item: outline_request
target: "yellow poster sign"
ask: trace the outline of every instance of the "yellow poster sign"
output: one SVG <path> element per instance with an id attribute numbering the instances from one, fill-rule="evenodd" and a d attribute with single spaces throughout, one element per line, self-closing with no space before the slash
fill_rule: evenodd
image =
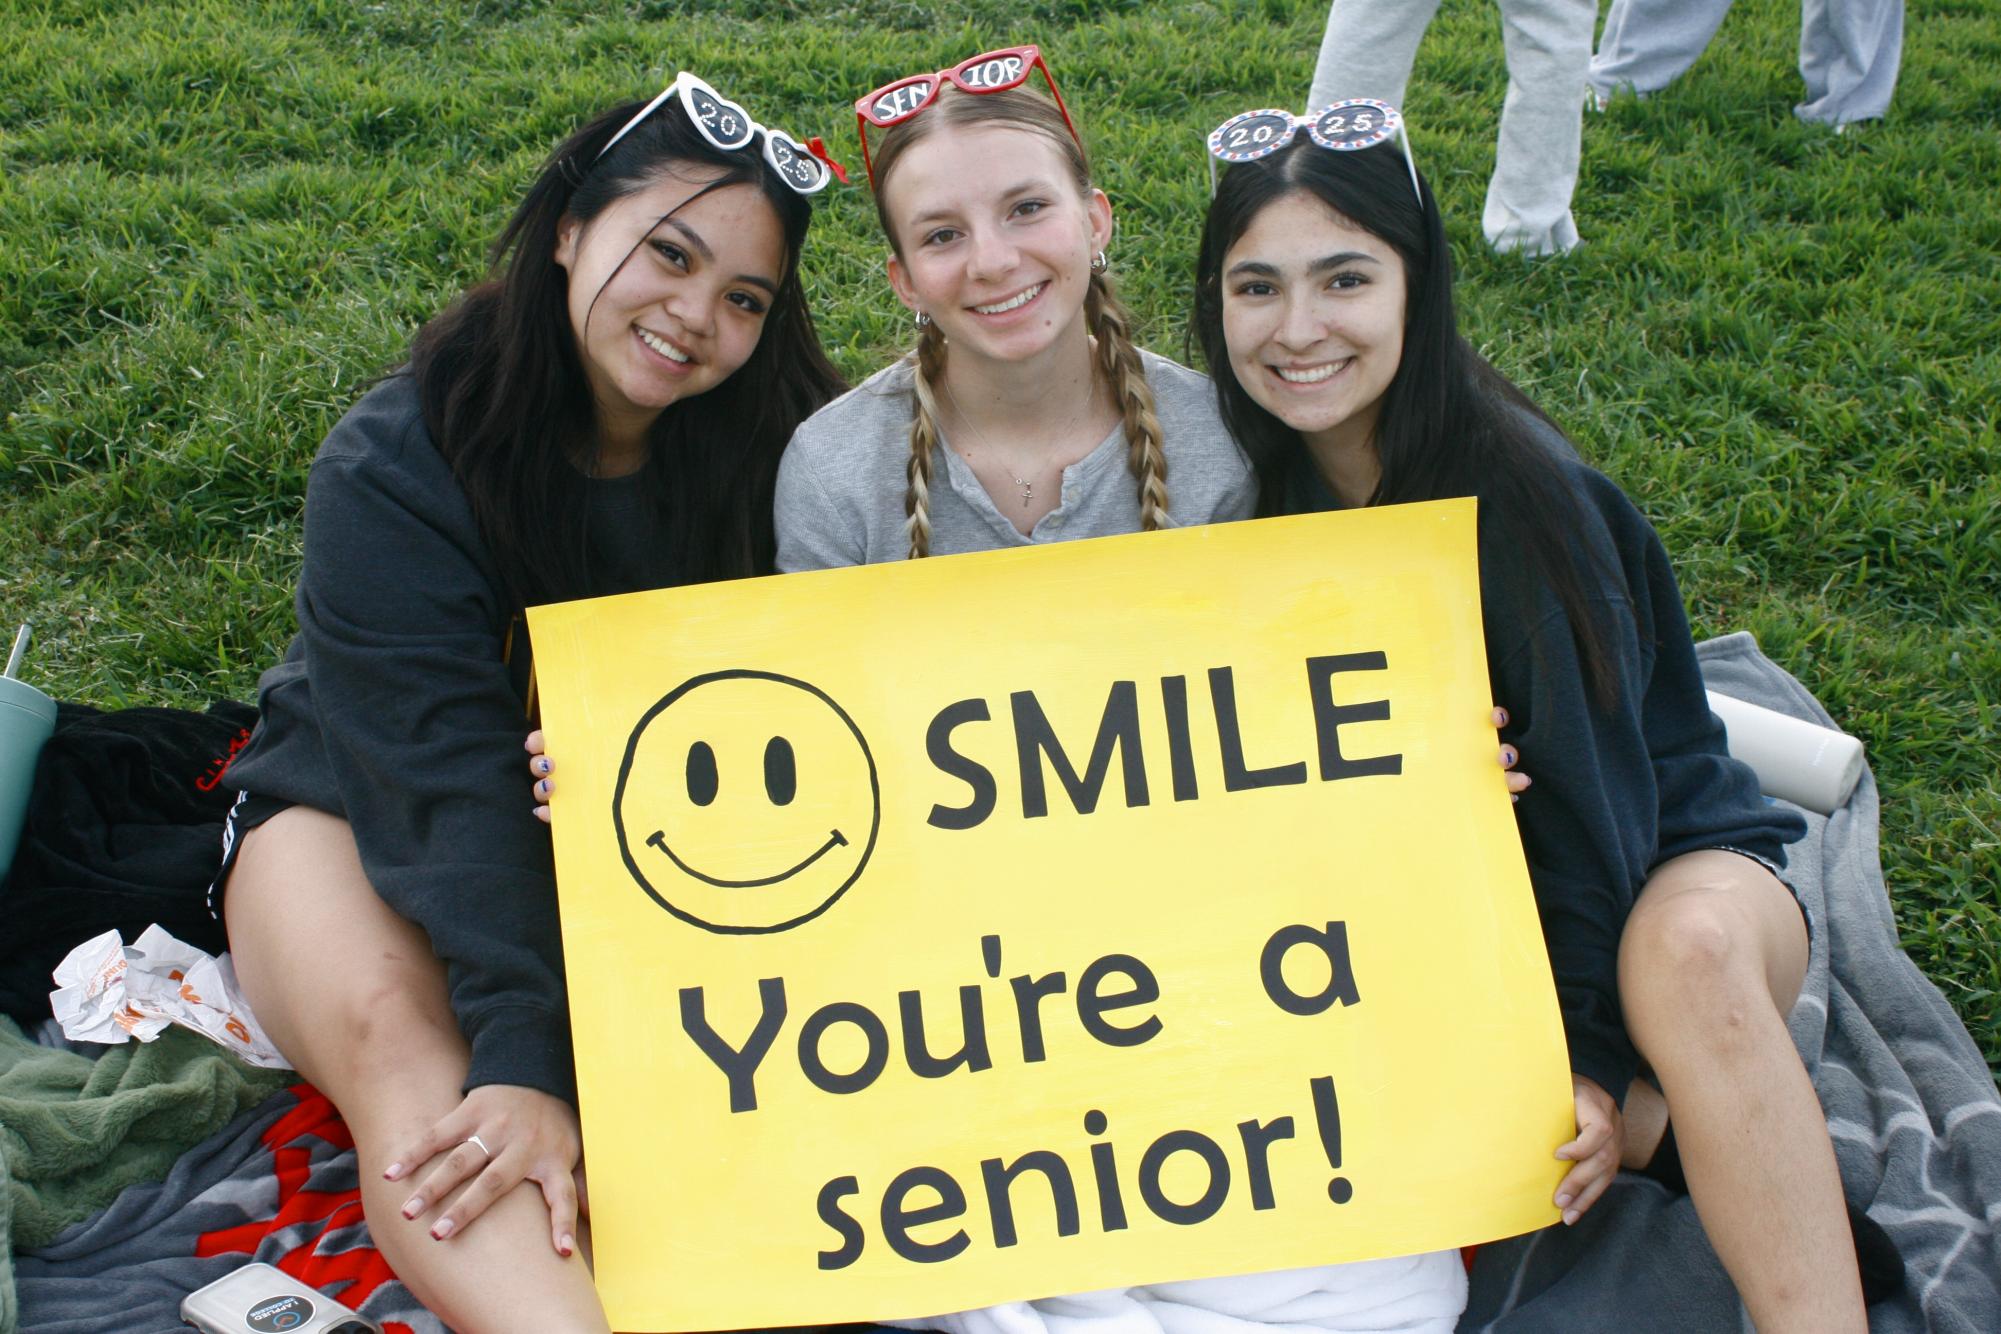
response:
<path id="1" fill-rule="evenodd" d="M 551 749 L 562 763 L 554 830 L 600 1289 L 616 1329 L 690 1330 L 923 1316 L 1013 1299 L 1442 1249 L 1546 1226 L 1572 1114 L 1560 1021 L 1490 723 L 1470 500 L 1245 523 L 696 587 L 535 609 L 530 615 Z"/>

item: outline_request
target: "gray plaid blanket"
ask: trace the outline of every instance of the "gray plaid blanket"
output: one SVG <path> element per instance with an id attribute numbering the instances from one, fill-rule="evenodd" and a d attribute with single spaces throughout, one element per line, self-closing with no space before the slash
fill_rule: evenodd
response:
<path id="1" fill-rule="evenodd" d="M 1790 849 L 1788 875 L 1819 927 L 1802 996 L 1790 1019 L 1791 1032 L 1825 1108 L 1848 1197 L 1886 1228 L 1904 1255 L 1909 1280 L 1904 1292 L 1870 1310 L 1875 1333 L 1989 1334 L 2001 1328 L 2001 1099 L 1982 1055 L 1949 1005 L 1900 949 L 1878 857 L 1878 792 L 1867 773 L 1848 804 L 1825 819 L 1808 813 L 1809 835 Z M 1727 1334 L 1751 1327 L 1686 1198 L 1647 1179 L 1624 1174 L 1574 1229 L 1554 1228 L 1483 1248 L 1474 1265 L 1470 1303 L 1460 1330 L 1511 1334 L 1618 1328 L 1622 1334 Z M 1739 633 L 1697 646 L 1707 685 L 1711 690 L 1824 725 L 1836 725 L 1804 686 L 1761 654 L 1751 636 Z"/>

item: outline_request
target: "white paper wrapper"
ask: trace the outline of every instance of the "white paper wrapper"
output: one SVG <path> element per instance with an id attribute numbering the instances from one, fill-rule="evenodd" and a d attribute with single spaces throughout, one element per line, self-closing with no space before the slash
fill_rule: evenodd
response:
<path id="1" fill-rule="evenodd" d="M 59 989 L 51 993 L 52 1010 L 66 1037 L 76 1041 L 122 1043 L 132 1038 L 149 1042 L 171 1023 L 204 1034 L 252 1065 L 282 1069 L 290 1066 L 265 1036 L 241 995 L 228 954 L 218 959 L 182 942 L 154 924 L 130 947 L 124 946 L 119 931 L 109 931 L 75 948 L 53 972 Z"/>

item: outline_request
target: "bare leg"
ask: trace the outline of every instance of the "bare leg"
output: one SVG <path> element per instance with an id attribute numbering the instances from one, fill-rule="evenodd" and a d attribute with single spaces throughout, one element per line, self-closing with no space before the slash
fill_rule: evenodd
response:
<path id="1" fill-rule="evenodd" d="M 1805 977 L 1808 938 L 1797 906 L 1786 888 L 1755 862 L 1728 852 L 1706 851 L 1685 855 L 1656 868 L 1630 916 L 1620 947 L 1620 990 L 1629 1032 L 1662 1083 L 1692 1201 L 1717 1252 L 1761 1333 L 1866 1331 L 1867 1323 L 1841 1185 L 1822 1110 L 1783 1022 Z"/>
<path id="2" fill-rule="evenodd" d="M 434 1241 L 427 1232 L 441 1205 L 412 1221 L 399 1211 L 424 1169 L 396 1184 L 381 1178 L 393 1145 L 411 1142 L 459 1104 L 470 1053 L 448 1005 L 444 969 L 422 931 L 389 909 L 367 883 L 348 823 L 317 811 L 295 806 L 247 834 L 224 901 L 232 954 L 248 1002 L 274 1043 L 340 1109 L 356 1142 L 364 1212 L 376 1245 L 419 1301 L 463 1334 L 525 1330 L 600 1333 L 608 1329 L 588 1270 L 580 1258 L 563 1259 L 553 1250 L 547 1206 L 535 1184 L 524 1182 L 449 1241 Z"/>
<path id="3" fill-rule="evenodd" d="M 1623 1126 L 1625 1135 L 1620 1167 L 1631 1170 L 1642 1170 L 1650 1164 L 1665 1135 L 1668 1121 L 1667 1105 L 1661 1094 L 1645 1078 L 1636 1078 L 1629 1086 L 1622 1108 Z"/>

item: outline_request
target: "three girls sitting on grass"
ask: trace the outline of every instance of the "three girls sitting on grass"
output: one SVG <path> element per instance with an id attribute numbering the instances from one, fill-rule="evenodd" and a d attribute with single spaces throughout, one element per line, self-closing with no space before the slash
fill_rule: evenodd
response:
<path id="1" fill-rule="evenodd" d="M 459 1330 L 606 1328 L 578 1249 L 577 1134 L 547 838 L 516 815 L 509 775 L 529 686 L 518 615 L 526 604 L 756 573 L 910 558 L 1307 510 L 1477 494 L 1487 632 L 1496 696 L 1516 709 L 1502 735 L 1532 750 L 1540 781 L 1518 811 L 1571 1044 L 1578 1122 L 1556 1203 L 1573 1222 L 1625 1164 L 1679 1154 L 1700 1214 L 1761 1329 L 1864 1329 L 1862 1297 L 1828 1136 L 1783 1022 L 1805 969 L 1808 923 L 1775 872 L 1802 823 L 1762 801 L 1708 712 L 1671 570 L 1646 521 L 1456 331 L 1448 251 L 1434 198 L 1392 135 L 1394 113 L 1284 122 L 1223 170 L 1198 259 L 1195 331 L 1216 381 L 1136 349 L 1106 273 L 1113 215 L 1038 51 L 1028 46 L 897 81 L 859 103 L 892 287 L 920 326 L 916 350 L 843 397 L 806 312 L 797 266 L 811 195 L 829 174 L 811 151 L 687 74 L 649 105 L 615 108 L 556 149 L 496 247 L 497 273 L 420 331 L 407 366 L 371 390 L 330 435 L 312 469 L 296 643 L 261 684 L 262 725 L 233 771 L 246 790 L 230 827 L 224 910 L 243 987 L 277 1046 L 337 1103 L 354 1129 L 371 1232 L 416 1296 Z M 1465 1300 L 1457 1256 L 1447 1253 L 1273 1276 L 1340 1299 L 1338 1328 L 1450 1330 Z M 946 1329 L 1041 1319 L 1027 1304 L 920 1323 Z M 547 801 L 552 761 L 535 754 L 536 795 Z"/>

